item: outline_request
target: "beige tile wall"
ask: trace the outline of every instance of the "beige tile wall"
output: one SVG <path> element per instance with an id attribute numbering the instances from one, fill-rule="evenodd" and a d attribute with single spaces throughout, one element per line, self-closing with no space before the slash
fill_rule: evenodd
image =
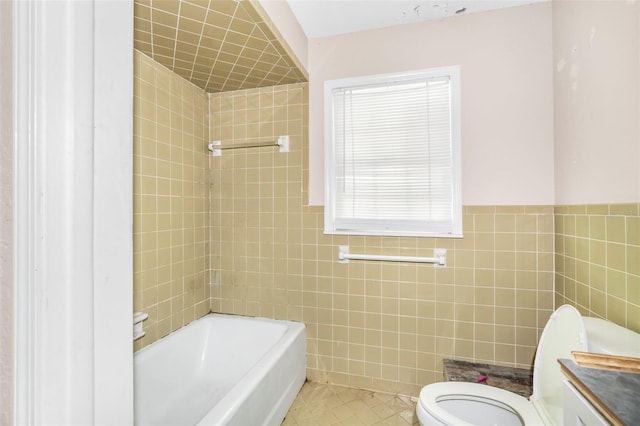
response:
<path id="1" fill-rule="evenodd" d="M 555 304 L 572 303 L 585 314 L 606 318 L 640 332 L 640 208 L 639 204 L 562 206 L 554 208 L 545 206 L 465 206 L 463 239 L 400 238 L 324 236 L 322 208 L 306 206 L 308 96 L 306 83 L 208 95 L 137 51 L 135 58 L 134 259 L 134 308 L 151 314 L 145 325 L 147 336 L 135 344 L 137 350 L 211 310 L 215 311 L 304 321 L 308 328 L 308 374 L 310 379 L 378 390 L 416 395 L 422 385 L 441 379 L 441 359 L 450 357 L 517 366 L 530 366 L 539 334 L 554 305 L 554 222 L 555 217 Z M 348 266 L 336 262 L 337 245 L 348 244 L 353 252 L 428 256 L 434 247 L 448 248 L 448 267 L 440 270 L 428 265 L 352 261 Z M 222 139 L 225 144 L 270 140 L 287 133 L 291 139 L 291 152 L 281 155 L 275 147 L 225 151 L 221 158 L 209 157 L 206 147 L 208 140 Z"/>
<path id="2" fill-rule="evenodd" d="M 279 33 L 257 0 L 231 1 L 176 0 L 166 1 L 134 0 L 134 47 L 209 93 L 301 82 L 307 80 L 306 73 Z"/>
<path id="3" fill-rule="evenodd" d="M 555 211 L 556 247 L 556 305 L 568 303 L 577 307 L 583 314 L 605 318 L 640 333 L 640 204 L 616 204 L 614 205 L 589 205 L 557 206 Z"/>
<path id="4" fill-rule="evenodd" d="M 464 239 L 449 239 L 329 236 L 323 234 L 323 208 L 306 206 L 308 93 L 306 83 L 210 95 L 210 138 L 231 144 L 288 134 L 291 138 L 291 153 L 281 154 L 274 148 L 259 148 L 225 151 L 222 157 L 211 158 L 211 253 L 212 277 L 211 306 L 213 311 L 305 321 L 307 326 L 308 378 L 381 391 L 416 395 L 422 386 L 441 379 L 441 358 L 450 357 L 524 367 L 531 366 L 537 339 L 553 308 L 553 206 L 508 206 L 464 207 Z M 347 265 L 337 263 L 337 245 L 349 244 L 352 252 L 429 256 L 434 247 L 448 248 L 448 268 L 436 269 L 432 265 L 353 261 Z"/>
<path id="5" fill-rule="evenodd" d="M 209 283 L 208 230 L 208 199 L 207 180 L 208 156 L 206 138 L 208 125 L 207 98 L 204 92 L 141 53 L 135 51 L 134 152 L 134 310 L 148 312 L 149 318 L 145 323 L 146 336 L 133 345 L 136 350 L 152 342 L 209 311 Z"/>

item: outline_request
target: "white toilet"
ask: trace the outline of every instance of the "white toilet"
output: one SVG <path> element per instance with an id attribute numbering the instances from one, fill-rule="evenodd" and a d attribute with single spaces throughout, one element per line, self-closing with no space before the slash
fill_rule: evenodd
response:
<path id="1" fill-rule="evenodd" d="M 566 304 L 557 309 L 551 316 L 543 331 L 535 356 L 533 376 L 533 395 L 528 399 L 511 392 L 482 384 L 461 382 L 444 382 L 427 385 L 421 391 L 416 409 L 419 420 L 422 426 L 439 425 L 498 425 L 505 426 L 518 425 L 562 425 L 562 384 L 564 379 L 557 358 L 571 358 L 571 350 L 640 357 L 640 335 L 611 322 L 595 318 L 582 317 L 576 309 Z"/>

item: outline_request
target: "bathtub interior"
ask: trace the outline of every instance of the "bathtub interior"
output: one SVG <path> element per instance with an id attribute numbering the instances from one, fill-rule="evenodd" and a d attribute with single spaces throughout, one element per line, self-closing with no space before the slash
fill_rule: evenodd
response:
<path id="1" fill-rule="evenodd" d="M 234 389 L 239 383 L 246 382 L 240 387 L 253 386 L 247 382 L 255 382 L 257 378 L 245 377 L 251 374 L 268 374 L 254 372 L 256 364 L 265 363 L 271 353 L 279 351 L 274 348 L 274 343 L 281 341 L 289 329 L 285 322 L 270 320 L 212 314 L 197 321 L 135 353 L 135 423 L 141 425 L 195 425 L 205 417 L 213 418 L 217 416 L 231 419 L 229 412 L 237 409 L 238 402 L 231 401 L 232 407 L 220 407 L 222 399 L 229 400 L 230 394 L 235 394 L 238 400 L 247 399 L 244 389 Z M 213 407 L 217 414 L 210 416 Z"/>

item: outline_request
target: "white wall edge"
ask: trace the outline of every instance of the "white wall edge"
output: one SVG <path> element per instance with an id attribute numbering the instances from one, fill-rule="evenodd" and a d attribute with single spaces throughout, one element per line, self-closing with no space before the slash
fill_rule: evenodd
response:
<path id="1" fill-rule="evenodd" d="M 133 95 L 134 65 L 133 52 L 133 1 L 96 1 L 95 6 L 94 161 L 94 267 L 93 272 L 94 302 L 95 421 L 95 425 L 122 425 L 133 424 L 133 260 Z"/>
<path id="2" fill-rule="evenodd" d="M 16 424 L 133 424 L 133 389 L 131 331 L 131 223 L 132 65 L 132 2 L 113 2 L 61 0 L 56 2 L 14 2 L 14 85 L 15 163 L 16 167 L 14 224 L 15 268 L 15 393 L 14 420 Z"/>

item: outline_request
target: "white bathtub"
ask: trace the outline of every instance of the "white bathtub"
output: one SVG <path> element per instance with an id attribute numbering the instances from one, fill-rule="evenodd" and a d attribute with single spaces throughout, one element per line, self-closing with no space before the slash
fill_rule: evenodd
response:
<path id="1" fill-rule="evenodd" d="M 306 344 L 304 323 L 218 314 L 209 314 L 139 351 L 134 356 L 135 398 L 135 425 L 280 425 L 305 380 L 306 374 Z"/>

